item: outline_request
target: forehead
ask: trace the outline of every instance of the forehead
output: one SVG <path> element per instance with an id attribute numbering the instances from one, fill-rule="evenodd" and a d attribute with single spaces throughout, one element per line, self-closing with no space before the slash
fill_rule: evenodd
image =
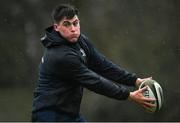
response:
<path id="1" fill-rule="evenodd" d="M 61 22 L 63 22 L 67 21 L 72 22 L 80 19 L 78 17 L 76 14 L 73 18 L 69 19 L 66 18 L 68 17 L 64 17 Z"/>

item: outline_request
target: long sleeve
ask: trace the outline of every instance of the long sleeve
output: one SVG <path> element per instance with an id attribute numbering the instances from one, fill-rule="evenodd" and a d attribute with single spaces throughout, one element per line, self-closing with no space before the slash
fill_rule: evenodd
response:
<path id="1" fill-rule="evenodd" d="M 137 78 L 135 74 L 134 73 L 132 74 L 125 70 L 121 68 L 117 65 L 113 63 L 109 60 L 105 59 L 107 58 L 101 54 L 88 42 L 88 46 L 90 50 L 89 67 L 89 68 L 106 78 L 119 83 L 122 84 L 130 86 L 134 86 L 135 84 L 135 82 Z"/>
<path id="2" fill-rule="evenodd" d="M 74 81 L 76 84 L 76 82 L 86 88 L 99 94 L 104 95 L 108 97 L 114 98 L 120 100 L 127 99 L 128 95 L 129 97 L 129 92 L 127 89 L 120 85 L 118 85 L 111 81 L 94 72 L 86 67 L 81 61 L 78 55 L 74 53 L 69 53 L 62 59 L 61 59 L 59 63 L 61 67 L 61 71 L 63 71 L 64 76 L 68 76 L 70 80 Z"/>

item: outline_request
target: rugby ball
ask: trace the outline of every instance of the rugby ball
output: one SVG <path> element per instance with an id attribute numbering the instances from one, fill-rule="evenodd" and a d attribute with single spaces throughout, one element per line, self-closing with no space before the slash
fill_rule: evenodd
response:
<path id="1" fill-rule="evenodd" d="M 153 104 L 157 105 L 156 106 L 152 108 L 144 108 L 148 111 L 146 112 L 153 113 L 157 112 L 162 108 L 163 102 L 163 91 L 159 83 L 154 80 L 150 79 L 148 80 L 146 80 L 141 83 L 139 87 L 139 89 L 143 88 L 143 87 L 147 86 L 147 90 L 144 91 L 143 94 L 145 97 L 150 98 L 155 98 L 156 100 Z"/>

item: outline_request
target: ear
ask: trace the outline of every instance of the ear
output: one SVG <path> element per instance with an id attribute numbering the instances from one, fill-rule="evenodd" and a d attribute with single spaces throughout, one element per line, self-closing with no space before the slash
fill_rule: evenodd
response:
<path id="1" fill-rule="evenodd" d="M 55 31 L 58 31 L 58 24 L 55 23 L 53 26 Z"/>

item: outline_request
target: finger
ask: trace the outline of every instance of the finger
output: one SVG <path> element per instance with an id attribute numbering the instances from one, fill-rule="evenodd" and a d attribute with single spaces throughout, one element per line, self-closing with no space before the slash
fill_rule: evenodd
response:
<path id="1" fill-rule="evenodd" d="M 142 93 L 147 90 L 147 86 L 144 87 L 140 89 L 139 90 L 138 92 Z"/>
<path id="2" fill-rule="evenodd" d="M 154 98 L 148 98 L 144 97 L 143 100 L 147 102 L 155 102 L 157 100 Z"/>
<path id="3" fill-rule="evenodd" d="M 144 102 L 143 105 L 150 108 L 156 107 L 156 104 L 153 104 L 148 102 Z"/>
<path id="4" fill-rule="evenodd" d="M 145 109 L 150 108 L 151 108 L 151 107 L 144 105 L 141 106 Z"/>

